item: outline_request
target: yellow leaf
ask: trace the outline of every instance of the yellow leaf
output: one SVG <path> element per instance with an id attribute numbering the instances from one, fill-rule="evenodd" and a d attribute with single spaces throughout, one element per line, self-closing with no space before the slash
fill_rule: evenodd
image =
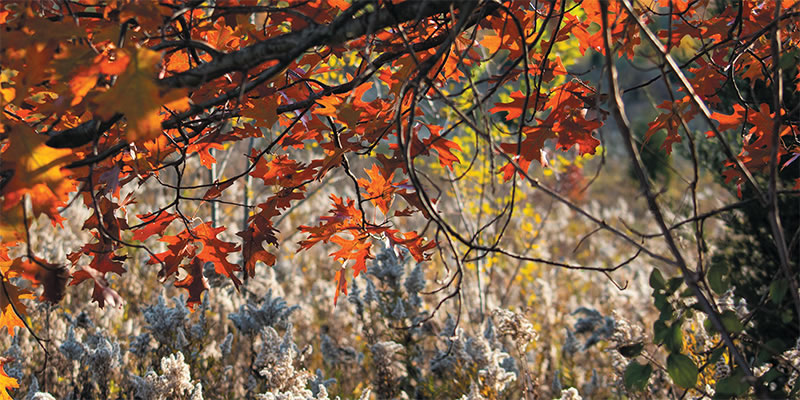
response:
<path id="1" fill-rule="evenodd" d="M 25 240 L 25 227 L 23 223 L 22 204 L 18 205 L 20 206 L 13 207 L 9 210 L 3 210 L 0 214 L 0 243 L 7 243 Z"/>
<path id="2" fill-rule="evenodd" d="M 187 96 L 187 91 L 182 89 L 173 89 L 168 91 L 161 96 L 161 101 L 166 108 L 173 111 L 177 111 L 187 109 L 190 105 L 189 99 Z"/>
<path id="3" fill-rule="evenodd" d="M 0 400 L 12 400 L 12 398 L 8 392 L 8 389 L 15 389 L 19 388 L 19 384 L 16 379 L 8 376 L 4 370 L 2 364 L 0 364 Z"/>
<path id="4" fill-rule="evenodd" d="M 124 73 L 119 76 L 115 85 L 110 90 L 97 96 L 93 101 L 98 104 L 97 112 L 100 117 L 107 119 L 119 112 L 125 115 L 127 122 L 126 138 L 129 142 L 146 141 L 158 137 L 161 133 L 161 125 L 160 108 L 167 103 L 176 108 L 188 105 L 184 91 L 173 90 L 162 96 L 156 82 L 156 72 L 155 68 L 161 58 L 161 54 L 148 49 L 141 48 L 129 52 L 130 61 Z"/>
<path id="5" fill-rule="evenodd" d="M 35 297 L 31 293 L 14 285 L 6 279 L 3 279 L 0 288 L 0 328 L 5 327 L 10 335 L 14 336 L 14 327 L 19 327 L 24 328 L 24 324 L 17 314 L 18 313 L 23 316 L 27 314 L 27 308 L 19 301 L 22 299 L 32 299 Z M 0 265 L 4 269 L 8 270 L 7 263 L 10 267 L 11 261 L 2 261 Z"/>
<path id="6" fill-rule="evenodd" d="M 13 176 L 6 186 L 0 192 L 0 211 L 8 213 L 11 208 L 20 205 L 25 194 L 30 193 L 31 197 L 34 219 L 45 212 L 55 222 L 59 222 L 64 219 L 59 215 L 58 208 L 64 206 L 70 192 L 74 191 L 76 187 L 76 182 L 69 178 L 70 174 L 62 170 L 63 166 L 74 159 L 71 149 L 57 149 L 46 146 L 47 136 L 37 134 L 33 129 L 23 124 L 17 124 L 9 127 L 8 137 L 9 143 L 8 147 L 2 154 L 2 161 L 0 167 L 2 171 L 13 170 Z"/>
<path id="7" fill-rule="evenodd" d="M 0 74 L 0 98 L 3 104 L 11 103 L 16 96 L 16 91 L 10 78 L 15 71 L 7 70 L 3 70 Z"/>
<path id="8" fill-rule="evenodd" d="M 75 96 L 70 104 L 72 106 L 79 104 L 90 90 L 95 87 L 98 79 L 98 73 L 97 69 L 86 68 L 74 76 L 69 82 L 69 86 L 74 96 Z"/>

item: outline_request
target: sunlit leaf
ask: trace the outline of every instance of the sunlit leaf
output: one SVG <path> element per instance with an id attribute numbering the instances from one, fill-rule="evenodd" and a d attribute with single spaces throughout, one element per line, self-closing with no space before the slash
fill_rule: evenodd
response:
<path id="1" fill-rule="evenodd" d="M 46 146 L 47 136 L 38 134 L 26 125 L 18 124 L 12 126 L 8 134 L 9 146 L 2 154 L 2 161 L 0 161 L 0 170 L 10 170 L 14 172 L 10 181 L 0 192 L 3 212 L 10 211 L 12 207 L 20 205 L 24 195 L 31 194 L 33 216 L 37 217 L 44 212 L 55 222 L 59 222 L 63 219 L 60 215 L 58 209 L 66 204 L 69 193 L 75 190 L 76 182 L 70 178 L 71 173 L 63 168 L 66 164 L 75 159 L 70 149 L 56 149 Z"/>
<path id="2" fill-rule="evenodd" d="M 108 119 L 117 113 L 124 113 L 128 126 L 125 136 L 131 142 L 153 139 L 161 134 L 161 110 L 162 106 L 178 111 L 188 106 L 188 102 L 185 92 L 178 90 L 163 92 L 156 82 L 156 65 L 161 61 L 161 54 L 144 48 L 126 51 L 131 60 L 124 72 L 119 76 L 114 86 L 106 92 L 95 97 L 94 101 L 97 105 L 96 111 L 101 118 Z"/>

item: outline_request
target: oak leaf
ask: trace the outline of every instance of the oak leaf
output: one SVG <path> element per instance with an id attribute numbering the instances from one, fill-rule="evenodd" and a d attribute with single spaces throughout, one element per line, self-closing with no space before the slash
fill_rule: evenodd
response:
<path id="1" fill-rule="evenodd" d="M 33 299 L 34 295 L 28 291 L 13 284 L 9 280 L 10 271 L 13 261 L 0 261 L 0 271 L 2 271 L 2 277 L 0 280 L 0 328 L 5 327 L 10 335 L 14 336 L 14 327 L 25 328 L 24 322 L 20 319 L 20 315 L 23 316 L 27 314 L 27 309 L 21 300 L 26 299 Z"/>
<path id="2" fill-rule="evenodd" d="M 25 221 L 23 218 L 22 208 L 24 204 L 20 203 L 19 205 L 9 208 L 11 209 L 0 211 L 0 243 L 11 243 L 25 240 Z"/>
<path id="3" fill-rule="evenodd" d="M 275 234 L 276 230 L 272 226 L 271 222 L 263 216 L 257 213 L 253 218 L 250 226 L 244 231 L 236 233 L 243 239 L 242 250 L 242 256 L 247 274 L 251 277 L 255 277 L 255 267 L 257 262 L 260 261 L 270 266 L 275 265 L 276 260 L 276 256 L 263 248 L 263 241 L 277 246 L 278 242 Z"/>
<path id="4" fill-rule="evenodd" d="M 133 50 L 122 50 L 130 57 L 130 61 L 125 71 L 118 78 L 115 85 L 107 91 L 95 97 L 93 101 L 97 105 L 96 112 L 101 118 L 108 119 L 118 112 L 125 114 L 128 125 L 125 138 L 130 142 L 144 141 L 156 138 L 161 134 L 161 106 L 173 109 L 180 109 L 188 106 L 185 90 L 171 90 L 163 94 L 156 82 L 156 65 L 161 61 L 161 54 L 148 49 L 141 48 Z"/>
<path id="5" fill-rule="evenodd" d="M 168 225 L 177 218 L 178 214 L 172 214 L 165 211 L 155 215 L 138 215 L 137 217 L 143 221 L 144 225 L 140 228 L 134 231 L 133 239 L 139 241 L 143 241 L 155 234 L 163 234 Z"/>
<path id="6" fill-rule="evenodd" d="M 173 286 L 185 289 L 189 292 L 189 296 L 187 300 L 187 305 L 192 308 L 201 302 L 202 293 L 209 288 L 208 282 L 206 278 L 203 274 L 203 263 L 199 258 L 195 258 L 188 266 L 182 267 L 186 270 L 187 274 L 183 279 L 175 282 Z"/>
<path id="7" fill-rule="evenodd" d="M 374 163 L 371 168 L 366 170 L 369 180 L 365 179 L 358 179 L 357 183 L 367 191 L 367 197 L 384 215 L 388 215 L 389 208 L 393 200 L 395 188 L 392 184 L 393 173 L 386 179 L 379 167 Z"/>
<path id="8" fill-rule="evenodd" d="M 31 194 L 33 216 L 37 217 L 43 213 L 49 216 L 54 223 L 60 223 L 63 219 L 59 213 L 58 208 L 64 206 L 70 192 L 74 191 L 76 187 L 76 182 L 70 178 L 69 170 L 61 169 L 65 164 L 73 159 L 72 151 L 68 149 L 56 149 L 46 146 L 47 136 L 40 135 L 25 124 L 17 124 L 10 127 L 8 134 L 9 145 L 3 153 L 0 163 L 0 170 L 13 170 L 13 175 L 10 181 L 0 190 L 2 208 L 2 212 L 8 212 L 11 208 L 20 204 L 25 194 Z"/>
<path id="9" fill-rule="evenodd" d="M 242 269 L 238 266 L 228 261 L 227 256 L 240 250 L 240 247 L 234 243 L 223 241 L 217 238 L 217 235 L 225 230 L 225 227 L 213 228 L 210 223 L 203 223 L 194 229 L 194 233 L 197 239 L 203 246 L 202 250 L 197 254 L 197 258 L 205 262 L 210 262 L 214 264 L 215 270 L 218 273 L 228 277 L 233 281 L 234 285 L 238 288 L 242 281 L 234 273 Z"/>
<path id="10" fill-rule="evenodd" d="M 13 399 L 8 392 L 9 389 L 15 389 L 19 388 L 19 384 L 15 378 L 8 376 L 4 369 L 3 364 L 8 361 L 5 358 L 0 364 L 0 400 L 13 400 Z"/>
<path id="11" fill-rule="evenodd" d="M 35 261 L 26 260 L 22 258 L 16 258 L 3 268 L 5 276 L 9 278 L 16 277 L 20 277 L 31 282 L 34 287 L 43 287 L 43 292 L 40 299 L 55 304 L 59 302 L 64 297 L 67 283 L 70 277 L 68 269 L 62 265 L 49 263 L 36 257 Z"/>
<path id="12" fill-rule="evenodd" d="M 112 288 L 104 276 L 105 274 L 100 272 L 89 266 L 82 266 L 80 270 L 76 271 L 73 275 L 73 280 L 70 284 L 70 287 L 90 278 L 94 283 L 92 297 L 93 301 L 97 302 L 99 307 L 103 309 L 106 304 L 109 304 L 113 307 L 122 307 L 123 301 L 122 297 Z"/>

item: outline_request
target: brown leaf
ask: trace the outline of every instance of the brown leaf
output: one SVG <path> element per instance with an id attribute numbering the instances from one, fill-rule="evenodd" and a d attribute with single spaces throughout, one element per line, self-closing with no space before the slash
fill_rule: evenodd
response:
<path id="1" fill-rule="evenodd" d="M 201 302 L 202 293 L 208 289 L 209 287 L 207 280 L 203 274 L 203 262 L 195 257 L 189 265 L 182 268 L 187 271 L 187 276 L 183 279 L 175 282 L 173 286 L 185 289 L 189 292 L 189 297 L 187 300 L 187 306 L 193 309 L 198 304 Z"/>

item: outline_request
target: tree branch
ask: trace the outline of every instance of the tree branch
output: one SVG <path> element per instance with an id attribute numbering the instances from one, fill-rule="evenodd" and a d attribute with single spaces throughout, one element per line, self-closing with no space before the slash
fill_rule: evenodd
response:
<path id="1" fill-rule="evenodd" d="M 435 1 L 415 0 L 380 9 L 353 19 L 353 15 L 367 4 L 366 2 L 357 2 L 328 25 L 314 25 L 300 31 L 292 32 L 251 45 L 240 50 L 222 55 L 213 61 L 175 75 L 161 79 L 158 84 L 170 88 L 196 87 L 233 71 L 246 71 L 270 60 L 291 61 L 312 47 L 336 45 L 392 25 L 410 20 L 424 18 L 449 11 L 453 0 L 443 1 Z"/>
<path id="2" fill-rule="evenodd" d="M 649 209 L 660 229 L 670 251 L 675 258 L 676 265 L 680 268 L 684 281 L 691 290 L 703 311 L 708 317 L 714 327 L 720 334 L 723 341 L 738 365 L 747 377 L 753 381 L 747 382 L 753 386 L 755 378 L 749 363 L 735 345 L 730 335 L 723 324 L 719 314 L 715 311 L 697 283 L 699 278 L 696 273 L 690 270 L 667 225 L 650 184 L 645 168 L 638 151 L 634 144 L 633 137 L 625 111 L 618 83 L 616 66 L 613 59 L 613 53 L 611 47 L 611 33 L 608 19 L 609 9 L 608 0 L 600 1 L 605 54 L 613 113 L 635 172 L 644 192 Z M 684 84 L 696 100 L 700 101 L 698 105 L 704 112 L 708 110 L 685 79 L 682 74 L 678 74 Z M 626 0 L 622 1 L 631 16 L 642 26 L 644 26 L 633 13 L 630 4 Z M 663 51 L 659 43 L 658 51 Z M 669 65 L 674 66 L 674 60 Z"/>

